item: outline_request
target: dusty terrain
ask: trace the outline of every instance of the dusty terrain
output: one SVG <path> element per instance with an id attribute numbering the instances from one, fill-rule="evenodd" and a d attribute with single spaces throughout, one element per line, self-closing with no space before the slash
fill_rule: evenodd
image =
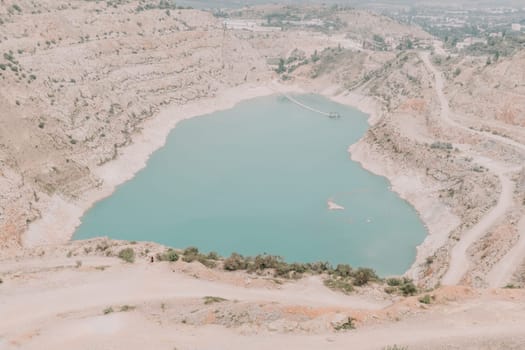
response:
<path id="1" fill-rule="evenodd" d="M 270 347 L 347 349 L 349 345 L 361 349 L 377 349 L 396 344 L 414 349 L 522 349 L 525 339 L 523 332 L 525 304 L 525 292 L 520 289 L 494 290 L 477 290 L 466 287 L 446 287 L 429 292 L 431 304 L 424 304 L 415 297 L 404 298 L 385 295 L 372 286 L 349 296 L 325 288 L 317 277 L 307 277 L 295 282 L 242 273 L 210 270 L 197 263 L 150 262 L 149 256 L 164 248 L 154 244 L 131 244 L 98 240 L 38 248 L 19 253 L 16 260 L 1 260 L 0 269 L 3 279 L 0 289 L 0 349 L 36 349 L 61 348 L 90 349 L 122 348 L 195 349 L 217 348 L 224 349 L 266 349 Z M 132 247 L 139 255 L 135 264 L 126 263 L 113 256 L 122 247 Z M 338 329 L 350 316 L 356 329 Z M 107 243 L 109 248 L 98 248 Z"/>
<path id="2" fill-rule="evenodd" d="M 414 349 L 523 349 L 525 295 L 522 289 L 525 278 L 525 52 L 487 64 L 486 58 L 450 56 L 427 33 L 371 13 L 349 9 L 260 7 L 230 14 L 230 23 L 211 13 L 173 7 L 170 2 L 120 1 L 25 1 L 0 3 L 0 247 L 0 348 L 158 348 L 165 349 L 302 347 L 379 349 L 396 343 Z M 134 264 L 125 264 L 115 257 L 96 252 L 97 241 L 67 243 L 84 210 L 142 168 L 150 153 L 162 146 L 170 129 L 183 119 L 230 107 L 244 99 L 268 94 L 300 91 L 317 92 L 370 113 L 370 128 L 361 141 L 349 148 L 350 156 L 371 171 L 387 177 L 396 191 L 417 209 L 429 232 L 407 277 L 413 278 L 422 293 L 431 293 L 431 304 L 419 302 L 421 295 L 407 298 L 385 294 L 383 285 L 372 285 L 347 296 L 324 287 L 318 275 L 293 282 L 206 269 L 198 263 L 149 263 L 148 254 L 165 248 L 149 244 L 132 245 L 144 255 Z M 357 330 L 335 331 L 349 317 L 355 318 Z M 317 24 L 311 25 L 291 18 L 302 11 Z M 207 296 L 226 298 L 205 304 Z M 269 22 L 264 16 L 277 13 Z"/>

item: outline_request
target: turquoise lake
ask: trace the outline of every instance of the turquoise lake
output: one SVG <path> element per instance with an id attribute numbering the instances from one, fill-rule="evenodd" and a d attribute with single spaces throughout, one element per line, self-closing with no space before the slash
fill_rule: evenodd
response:
<path id="1" fill-rule="evenodd" d="M 146 167 L 131 180 L 118 187 L 113 195 L 95 204 L 84 216 L 73 238 L 78 239 L 105 236 L 117 239 L 153 241 L 175 247 L 197 246 L 203 252 L 215 251 L 225 256 L 235 251 L 248 256 L 264 253 L 283 256 L 286 261 L 346 263 L 374 268 L 380 275 L 399 274 L 407 270 L 415 259 L 416 248 L 426 236 L 426 229 L 414 209 L 390 190 L 388 181 L 367 171 L 351 160 L 347 149 L 363 135 L 368 127 L 365 114 L 317 95 L 297 95 L 298 100 L 320 110 L 338 112 L 342 118 L 332 119 L 300 107 L 283 97 L 271 96 L 245 101 L 231 109 L 183 121 L 170 133 L 166 145 L 151 156 Z M 329 198 L 346 209 L 332 212 L 326 207 Z"/>

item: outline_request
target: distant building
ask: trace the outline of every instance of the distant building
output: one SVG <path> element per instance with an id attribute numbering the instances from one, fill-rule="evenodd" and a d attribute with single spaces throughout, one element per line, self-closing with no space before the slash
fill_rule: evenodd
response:
<path id="1" fill-rule="evenodd" d="M 461 42 L 457 43 L 456 46 L 457 49 L 463 49 L 469 46 L 476 44 L 487 44 L 487 40 L 485 39 L 472 37 L 468 37 Z"/>
<path id="2" fill-rule="evenodd" d="M 497 38 L 495 37 L 499 38 L 503 37 L 503 33 L 502 32 L 499 32 L 495 33 L 490 33 L 489 36 L 493 38 Z"/>
<path id="3" fill-rule="evenodd" d="M 522 28 L 521 24 L 517 23 L 513 23 L 511 26 L 512 30 L 515 31 L 521 31 L 521 26 Z"/>
<path id="4" fill-rule="evenodd" d="M 265 32 L 277 31 L 281 31 L 281 27 L 265 26 L 261 25 L 258 21 L 254 20 L 245 20 L 241 19 L 237 20 L 233 19 L 228 19 L 223 22 L 223 27 L 227 29 L 234 30 L 256 31 Z"/>

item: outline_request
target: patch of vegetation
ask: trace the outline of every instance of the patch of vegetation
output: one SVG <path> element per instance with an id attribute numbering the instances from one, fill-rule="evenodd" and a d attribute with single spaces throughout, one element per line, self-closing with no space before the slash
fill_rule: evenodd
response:
<path id="1" fill-rule="evenodd" d="M 388 286 L 385 288 L 385 292 L 392 294 L 400 294 L 404 296 L 409 296 L 414 295 L 418 293 L 417 287 L 416 287 L 411 279 L 405 278 L 390 278 L 386 280 Z"/>
<path id="2" fill-rule="evenodd" d="M 351 280 L 347 278 L 337 278 L 331 277 L 324 280 L 324 285 L 331 289 L 341 291 L 347 294 L 351 293 L 354 289 L 353 285 Z"/>
<path id="3" fill-rule="evenodd" d="M 213 252 L 208 253 L 206 257 L 211 260 L 220 260 L 221 258 L 217 252 L 211 251 Z"/>
<path id="4" fill-rule="evenodd" d="M 437 149 L 448 150 L 452 150 L 453 148 L 452 144 L 447 142 L 443 142 L 437 141 L 433 143 L 430 146 L 431 149 Z"/>
<path id="5" fill-rule="evenodd" d="M 223 262 L 223 269 L 229 271 L 245 270 L 250 273 L 256 273 L 260 274 L 268 271 L 276 277 L 290 279 L 296 279 L 302 277 L 304 273 L 313 274 L 327 274 L 328 276 L 323 283 L 328 287 L 348 294 L 352 291 L 354 286 L 362 286 L 374 281 L 380 280 L 374 270 L 367 268 L 360 268 L 353 270 L 351 266 L 347 264 L 339 264 L 335 268 L 327 262 L 303 263 L 288 263 L 283 260 L 282 257 L 264 254 L 253 257 L 245 257 L 237 253 L 232 253 L 230 257 L 226 258 Z"/>
<path id="6" fill-rule="evenodd" d="M 124 305 L 120 307 L 120 312 L 126 312 L 134 310 L 137 307 L 128 305 Z"/>
<path id="7" fill-rule="evenodd" d="M 135 9 L 136 12 L 140 12 L 148 10 L 158 9 L 163 10 L 187 9 L 191 9 L 191 7 L 177 6 L 175 1 L 173 0 L 161 0 L 157 3 L 152 3 L 154 2 L 138 5 Z"/>
<path id="8" fill-rule="evenodd" d="M 106 315 L 114 312 L 114 310 L 111 306 L 109 307 L 108 307 L 103 310 L 103 314 Z"/>
<path id="9" fill-rule="evenodd" d="M 384 347 L 383 350 L 408 350 L 408 347 L 395 345 L 391 345 Z"/>
<path id="10" fill-rule="evenodd" d="M 12 51 L 10 49 L 10 51 L 3 54 L 4 59 L 5 59 L 15 65 L 19 64 L 18 63 L 14 57 L 14 55 Z"/>
<path id="11" fill-rule="evenodd" d="M 352 276 L 353 278 L 353 284 L 357 286 L 362 286 L 368 284 L 368 282 L 373 281 L 379 280 L 379 278 L 373 269 L 367 268 L 360 268 L 354 272 Z"/>
<path id="12" fill-rule="evenodd" d="M 213 296 L 206 296 L 202 299 L 204 300 L 204 304 L 208 305 L 209 304 L 218 303 L 222 302 L 227 301 L 227 299 L 219 297 Z"/>
<path id="13" fill-rule="evenodd" d="M 329 273 L 331 275 L 323 282 L 326 286 L 332 289 L 341 291 L 347 294 L 353 291 L 354 286 L 363 286 L 373 281 L 379 281 L 380 279 L 377 275 L 374 270 L 367 268 L 360 268 L 353 270 L 350 265 L 344 264 L 339 264 L 335 269 L 331 269 Z"/>
<path id="14" fill-rule="evenodd" d="M 95 251 L 100 251 L 102 252 L 107 250 L 110 246 L 110 245 L 107 241 L 103 241 L 97 245 L 95 249 L 97 250 Z"/>
<path id="15" fill-rule="evenodd" d="M 355 329 L 355 319 L 351 317 L 348 317 L 347 320 L 333 327 L 337 331 L 342 331 Z"/>
<path id="16" fill-rule="evenodd" d="M 421 297 L 418 299 L 420 303 L 427 304 L 431 304 L 433 300 L 433 297 L 428 294 L 425 294 L 425 295 Z"/>
<path id="17" fill-rule="evenodd" d="M 133 263 L 135 260 L 135 251 L 131 248 L 124 248 L 126 249 L 122 249 L 118 254 L 118 257 L 123 260 L 129 263 Z"/>
<path id="18" fill-rule="evenodd" d="M 403 283 L 402 280 L 403 279 L 395 278 L 390 278 L 386 280 L 388 286 L 392 286 L 394 287 L 399 286 Z"/>
<path id="19" fill-rule="evenodd" d="M 208 258 L 208 256 L 199 252 L 198 248 L 194 247 L 187 247 L 183 252 L 182 261 L 190 263 L 196 261 L 200 262 L 203 265 L 207 267 L 212 268 L 216 266 L 216 262 L 211 259 Z"/>
<path id="20" fill-rule="evenodd" d="M 237 253 L 232 253 L 229 257 L 224 260 L 223 264 L 223 268 L 228 271 L 230 271 L 243 270 L 247 268 L 247 264 L 243 256 Z"/>
<path id="21" fill-rule="evenodd" d="M 286 72 L 285 60 L 282 58 L 280 58 L 279 61 L 278 66 L 275 71 L 279 74 Z"/>
<path id="22" fill-rule="evenodd" d="M 179 260 L 179 256 L 176 252 L 176 251 L 170 248 L 161 254 L 157 254 L 157 260 L 162 261 L 164 261 L 175 262 Z"/>
<path id="23" fill-rule="evenodd" d="M 237 253 L 232 253 L 232 255 L 223 261 L 223 268 L 229 271 L 242 270 L 246 270 L 251 273 L 261 273 L 267 270 L 273 270 L 274 276 L 286 278 L 299 278 L 304 272 L 319 273 L 327 271 L 330 267 L 328 263 L 315 263 L 311 264 L 289 263 L 285 262 L 282 257 L 264 254 L 253 257 L 245 257 Z"/>
<path id="24" fill-rule="evenodd" d="M 409 296 L 417 294 L 418 291 L 416 286 L 414 285 L 412 281 L 407 281 L 409 282 L 406 282 L 399 288 L 401 292 L 402 292 L 404 296 Z"/>

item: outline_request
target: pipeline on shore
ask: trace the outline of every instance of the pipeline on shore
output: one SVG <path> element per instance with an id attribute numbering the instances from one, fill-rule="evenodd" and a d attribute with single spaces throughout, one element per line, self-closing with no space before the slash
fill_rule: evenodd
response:
<path id="1" fill-rule="evenodd" d="M 327 116 L 330 118 L 335 119 L 340 118 L 340 114 L 336 112 L 326 112 L 316 109 L 305 104 L 299 101 L 285 93 L 281 93 L 282 95 L 293 103 L 303 108 L 311 111 L 317 113 Z"/>

